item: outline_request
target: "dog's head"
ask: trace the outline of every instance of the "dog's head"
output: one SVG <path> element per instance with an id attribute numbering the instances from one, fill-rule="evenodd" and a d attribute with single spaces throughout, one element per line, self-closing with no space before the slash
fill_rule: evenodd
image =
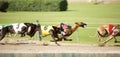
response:
<path id="1" fill-rule="evenodd" d="M 83 28 L 87 27 L 87 24 L 83 22 L 75 22 L 75 24 Z"/>

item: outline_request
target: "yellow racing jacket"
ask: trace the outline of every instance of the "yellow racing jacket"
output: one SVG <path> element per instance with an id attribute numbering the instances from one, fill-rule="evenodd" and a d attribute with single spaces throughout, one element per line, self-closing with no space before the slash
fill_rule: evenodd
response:
<path id="1" fill-rule="evenodd" d="M 42 37 L 44 37 L 50 35 L 49 31 L 54 28 L 51 26 L 41 26 L 42 33 Z"/>

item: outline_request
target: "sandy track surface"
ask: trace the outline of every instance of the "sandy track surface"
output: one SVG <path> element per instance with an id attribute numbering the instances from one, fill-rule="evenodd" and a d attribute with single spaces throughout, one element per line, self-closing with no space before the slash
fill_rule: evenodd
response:
<path id="1" fill-rule="evenodd" d="M 66 43 L 58 43 L 61 44 L 61 46 L 57 46 L 54 42 L 48 42 L 48 46 L 44 46 L 43 44 L 44 42 L 29 40 L 24 39 L 23 41 L 23 39 L 15 40 L 11 39 L 13 40 L 9 39 L 5 39 L 1 41 L 0 42 L 0 53 L 113 53 L 111 54 L 115 53 L 120 54 L 120 46 L 112 46 L 98 47 L 97 45 L 83 44 L 72 44 L 68 43 L 70 44 Z"/>

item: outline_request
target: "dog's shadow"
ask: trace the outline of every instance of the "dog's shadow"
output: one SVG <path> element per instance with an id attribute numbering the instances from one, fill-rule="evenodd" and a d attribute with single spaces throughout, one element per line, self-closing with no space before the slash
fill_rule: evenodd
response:
<path id="1" fill-rule="evenodd" d="M 0 45 L 17 45 L 26 44 L 30 44 L 28 43 L 0 43 Z"/>
<path id="2" fill-rule="evenodd" d="M 120 43 L 120 41 L 114 41 L 114 43 Z"/>
<path id="3" fill-rule="evenodd" d="M 117 43 L 117 44 L 115 44 L 114 46 L 120 47 L 120 41 L 114 42 Z M 119 43 L 119 44 L 118 44 Z"/>
<path id="4" fill-rule="evenodd" d="M 119 47 L 120 47 L 120 41 L 119 44 L 114 44 L 114 46 Z"/>

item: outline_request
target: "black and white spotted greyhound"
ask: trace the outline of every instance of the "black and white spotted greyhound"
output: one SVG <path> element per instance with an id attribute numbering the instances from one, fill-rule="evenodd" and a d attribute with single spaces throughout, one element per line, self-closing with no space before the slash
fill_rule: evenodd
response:
<path id="1" fill-rule="evenodd" d="M 41 32 L 40 25 L 31 23 L 14 23 L 14 24 L 2 26 L 0 26 L 0 40 L 2 40 L 5 36 L 7 33 L 14 34 L 21 34 L 21 37 L 25 37 L 23 36 L 28 35 L 31 37 L 33 37 L 37 31 Z"/>

